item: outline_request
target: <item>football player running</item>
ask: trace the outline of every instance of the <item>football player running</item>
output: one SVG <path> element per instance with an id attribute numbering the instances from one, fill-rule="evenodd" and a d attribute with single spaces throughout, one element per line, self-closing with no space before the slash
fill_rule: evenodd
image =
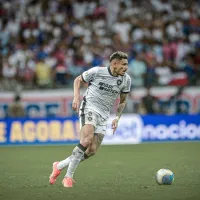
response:
<path id="1" fill-rule="evenodd" d="M 61 161 L 57 161 L 53 163 L 53 170 L 50 176 L 49 180 L 50 184 L 54 184 L 56 181 L 56 179 L 60 174 L 63 169 L 67 168 L 67 172 L 62 182 L 64 187 L 72 187 L 74 182 L 73 177 L 76 170 L 80 162 L 94 155 L 97 151 L 99 147 L 103 140 L 104 135 L 106 131 L 107 123 L 110 115 L 110 111 L 118 96 L 120 95 L 120 101 L 117 110 L 116 116 L 112 123 L 113 135 L 117 128 L 120 117 L 125 107 L 126 103 L 127 96 L 130 91 L 131 83 L 131 78 L 126 72 L 128 68 L 128 56 L 125 52 L 117 51 L 110 56 L 110 67 L 94 67 L 84 72 L 74 80 L 74 98 L 72 103 L 72 107 L 75 111 L 79 112 L 79 117 L 81 129 L 80 132 L 80 142 L 73 150 L 71 155 L 65 159 Z M 80 105 L 80 90 L 81 84 L 84 84 L 85 82 L 89 84 Z"/>

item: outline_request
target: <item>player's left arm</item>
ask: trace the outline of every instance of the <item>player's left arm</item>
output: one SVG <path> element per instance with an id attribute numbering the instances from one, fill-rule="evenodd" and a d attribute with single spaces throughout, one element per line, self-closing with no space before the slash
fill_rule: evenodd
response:
<path id="1" fill-rule="evenodd" d="M 114 120 L 113 119 L 112 124 L 113 134 L 114 134 L 117 128 L 118 124 L 118 122 L 124 109 L 126 105 L 126 103 L 127 97 L 130 91 L 131 87 L 131 79 L 129 75 L 127 75 L 126 78 L 126 83 L 123 88 L 120 94 L 120 100 L 117 110 L 116 116 Z"/>
<path id="2" fill-rule="evenodd" d="M 118 122 L 124 109 L 126 105 L 126 101 L 127 99 L 128 93 L 121 93 L 120 96 L 120 100 L 119 104 L 117 108 L 117 111 L 115 119 L 112 121 L 112 125 L 113 133 L 114 134 L 117 128 L 118 124 Z"/>
<path id="3" fill-rule="evenodd" d="M 129 93 L 121 93 L 120 96 L 120 100 L 117 110 L 116 117 L 119 118 L 120 118 L 123 111 L 126 105 L 126 103 L 127 97 Z"/>

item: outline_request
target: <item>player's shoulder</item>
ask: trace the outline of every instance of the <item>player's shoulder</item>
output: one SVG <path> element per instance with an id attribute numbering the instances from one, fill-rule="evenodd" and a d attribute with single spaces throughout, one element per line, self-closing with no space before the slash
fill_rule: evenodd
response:
<path id="1" fill-rule="evenodd" d="M 90 69 L 90 70 L 98 72 L 98 71 L 102 71 L 106 70 L 106 67 L 100 66 L 95 66 L 91 68 Z"/>
<path id="2" fill-rule="evenodd" d="M 91 74 L 89 75 L 94 75 L 98 73 L 99 69 L 99 67 L 97 66 L 93 67 L 91 67 L 91 68 L 83 72 L 84 75 Z"/>
<path id="3" fill-rule="evenodd" d="M 125 75 L 123 77 L 124 81 L 123 81 L 125 85 L 131 85 L 131 78 L 129 74 L 125 73 Z"/>
<path id="4" fill-rule="evenodd" d="M 103 66 L 97 66 L 100 71 L 108 71 L 107 67 Z"/>
<path id="5" fill-rule="evenodd" d="M 96 66 L 94 67 L 96 70 L 97 74 L 101 75 L 105 74 L 104 75 L 108 73 L 108 68 L 103 66 Z"/>
<path id="6" fill-rule="evenodd" d="M 125 80 L 131 80 L 130 75 L 127 73 L 125 73 L 124 76 Z"/>

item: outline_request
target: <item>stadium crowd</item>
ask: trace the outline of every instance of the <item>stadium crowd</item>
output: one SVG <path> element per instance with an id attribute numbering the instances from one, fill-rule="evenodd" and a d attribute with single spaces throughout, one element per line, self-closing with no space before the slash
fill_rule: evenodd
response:
<path id="1" fill-rule="evenodd" d="M 197 0 L 187 0 L 183 1 L 175 0 L 108 0 L 74 0 L 29 0 L 25 1 L 7 0 L 0 3 L 0 32 L 1 54 L 0 77 L 0 90 L 14 90 L 17 85 L 21 85 L 25 89 L 71 87 L 74 77 L 93 66 L 108 66 L 109 62 L 109 55 L 113 52 L 119 50 L 129 53 L 129 73 L 132 78 L 132 87 L 179 85 L 177 86 L 194 85 L 200 85 L 200 2 Z"/>

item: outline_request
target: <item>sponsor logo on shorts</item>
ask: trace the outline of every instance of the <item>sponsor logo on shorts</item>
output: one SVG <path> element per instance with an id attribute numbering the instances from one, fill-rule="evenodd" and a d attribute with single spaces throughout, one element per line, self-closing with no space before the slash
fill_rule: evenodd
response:
<path id="1" fill-rule="evenodd" d="M 92 117 L 88 117 L 88 120 L 91 121 L 92 121 Z"/>

